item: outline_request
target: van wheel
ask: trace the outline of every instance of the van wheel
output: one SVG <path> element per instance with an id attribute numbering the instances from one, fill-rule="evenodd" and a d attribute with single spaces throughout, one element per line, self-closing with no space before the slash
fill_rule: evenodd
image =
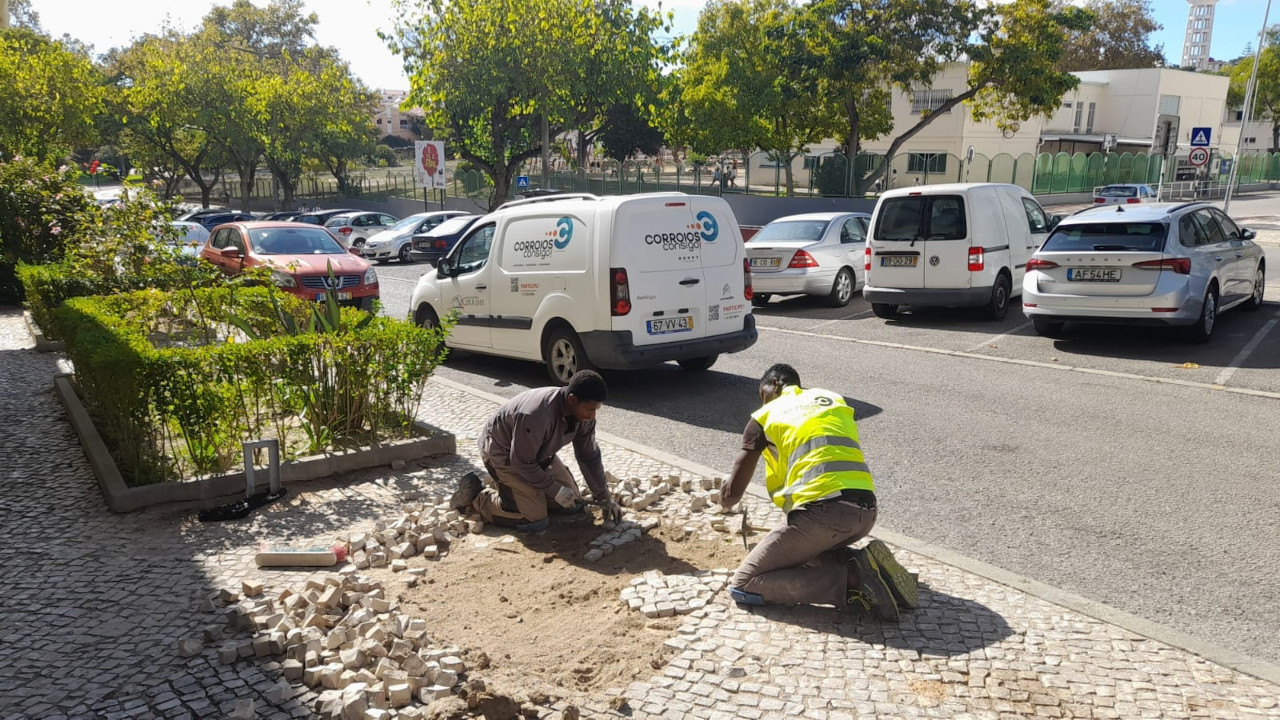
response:
<path id="1" fill-rule="evenodd" d="M 752 302 L 753 307 L 763 307 L 769 304 L 772 295 L 768 293 L 758 293 L 753 293 Z"/>
<path id="2" fill-rule="evenodd" d="M 1189 327 L 1187 333 L 1189 340 L 1196 343 L 1208 343 L 1215 327 L 1218 310 L 1218 299 L 1216 288 L 1211 288 L 1206 294 L 1202 306 L 1202 311 L 1195 324 Z"/>
<path id="3" fill-rule="evenodd" d="M 428 305 L 424 303 L 419 308 L 417 312 L 417 324 L 424 329 L 431 330 L 439 326 L 439 320 L 435 311 Z"/>
<path id="4" fill-rule="evenodd" d="M 1010 301 L 1011 287 L 1010 277 L 1002 272 L 997 278 L 996 282 L 992 289 L 991 296 L 986 307 L 986 311 L 991 320 L 1002 321 L 1006 318 Z"/>
<path id="5" fill-rule="evenodd" d="M 399 261 L 404 264 L 408 264 L 413 262 L 410 245 L 406 244 L 399 249 L 398 257 Z"/>
<path id="6" fill-rule="evenodd" d="M 877 317 L 887 319 L 895 317 L 898 311 L 898 304 L 872 303 L 871 306 L 874 313 Z"/>
<path id="7" fill-rule="evenodd" d="M 826 299 L 826 303 L 832 307 L 842 307 L 847 306 L 853 297 L 856 281 L 850 268 L 842 268 L 835 278 L 832 289 Z"/>
<path id="8" fill-rule="evenodd" d="M 1032 322 L 1035 332 L 1042 337 L 1053 338 L 1059 338 L 1065 329 L 1065 322 L 1051 319 L 1046 317 L 1038 316 L 1032 317 Z"/>
<path id="9" fill-rule="evenodd" d="M 687 371 L 698 372 L 707 370 L 715 364 L 719 357 L 718 353 L 713 355 L 700 357 L 682 359 L 677 361 L 680 367 Z"/>
<path id="10" fill-rule="evenodd" d="M 547 340 L 543 355 L 551 379 L 559 385 L 566 385 L 574 374 L 581 370 L 593 369 L 576 334 L 568 327 L 561 327 L 552 331 Z"/>

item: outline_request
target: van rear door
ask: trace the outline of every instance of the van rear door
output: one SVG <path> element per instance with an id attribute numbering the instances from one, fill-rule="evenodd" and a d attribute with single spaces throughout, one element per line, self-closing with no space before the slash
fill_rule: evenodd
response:
<path id="1" fill-rule="evenodd" d="M 924 219 L 929 203 L 929 198 L 918 195 L 883 198 L 874 212 L 873 231 L 868 242 L 870 252 L 866 283 L 878 287 L 907 289 L 924 287 L 924 268 L 922 258 L 924 248 L 923 233 Z"/>
<path id="2" fill-rule="evenodd" d="M 706 309 L 705 336 L 709 337 L 741 331 L 744 327 L 745 317 L 751 313 L 751 302 L 745 297 L 746 271 L 744 264 L 745 250 L 735 215 L 726 202 L 717 198 L 693 196 L 688 199 L 701 238 L 700 257 L 705 279 Z"/>
<path id="3" fill-rule="evenodd" d="M 970 188 L 972 204 L 966 207 L 965 197 L 960 194 L 931 196 L 925 220 L 925 287 L 943 289 L 969 288 L 973 282 L 969 266 L 970 229 L 978 230 L 978 218 L 968 211 L 970 207 L 991 208 L 982 215 L 991 222 L 990 236 L 995 247 L 1008 245 L 1000 217 L 998 201 L 992 188 Z M 977 191 L 980 196 L 972 196 Z"/>
<path id="4" fill-rule="evenodd" d="M 706 337 L 707 284 L 702 262 L 702 245 L 706 236 L 712 234 L 705 221 L 696 219 L 688 198 L 671 195 L 631 197 L 619 202 L 614 214 L 610 236 L 610 269 L 625 271 L 631 307 L 626 315 L 612 316 L 612 330 L 629 330 L 636 347 Z M 717 236 L 712 242 L 730 239 Z M 723 234 L 727 231 L 721 226 L 718 231 Z"/>

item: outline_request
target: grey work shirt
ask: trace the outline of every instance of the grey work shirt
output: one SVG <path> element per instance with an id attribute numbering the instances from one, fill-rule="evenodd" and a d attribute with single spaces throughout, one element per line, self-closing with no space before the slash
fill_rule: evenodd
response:
<path id="1" fill-rule="evenodd" d="M 523 392 L 506 402 L 483 426 L 478 443 L 483 459 L 497 468 L 508 468 L 535 489 L 546 490 L 554 484 L 553 476 L 542 464 L 551 460 L 561 448 L 572 442 L 577 463 L 595 500 L 602 501 L 610 497 L 600 453 L 595 434 L 595 420 L 580 422 L 568 415 L 566 404 L 567 388 L 538 388 Z"/>

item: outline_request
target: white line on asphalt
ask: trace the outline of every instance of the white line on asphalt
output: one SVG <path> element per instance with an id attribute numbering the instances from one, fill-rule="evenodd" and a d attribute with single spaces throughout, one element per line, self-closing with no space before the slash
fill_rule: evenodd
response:
<path id="1" fill-rule="evenodd" d="M 866 310 L 858 313 L 855 313 L 839 318 L 822 322 L 810 327 L 809 330 L 813 330 L 837 322 L 865 317 L 874 313 L 870 310 Z"/>
<path id="2" fill-rule="evenodd" d="M 379 282 L 387 280 L 391 280 L 413 284 L 417 283 L 417 279 L 411 279 L 413 280 L 391 276 L 385 276 L 383 277 L 379 277 Z"/>
<path id="3" fill-rule="evenodd" d="M 1266 323 L 1237 354 L 1223 370 L 1219 373 L 1214 382 L 1217 385 L 1226 385 L 1234 373 L 1245 362 L 1261 343 L 1265 337 L 1280 321 L 1280 313 Z"/>
<path id="4" fill-rule="evenodd" d="M 1032 321 L 1028 320 L 1022 324 L 1004 333 L 992 337 L 968 349 L 967 352 L 977 352 L 1009 336 L 1014 335 L 1032 324 Z"/>
<path id="5" fill-rule="evenodd" d="M 1280 400 L 1280 392 L 1274 392 L 1233 387 L 1169 378 L 1165 378 L 1066 365 L 1061 364 L 1002 357 L 966 352 L 880 341 L 852 338 L 844 336 L 826 334 L 756 325 L 758 329 L 796 335 L 896 349 L 901 349 L 957 357 L 961 357 L 994 362 L 1112 377 L 1226 392 L 1237 394 Z"/>

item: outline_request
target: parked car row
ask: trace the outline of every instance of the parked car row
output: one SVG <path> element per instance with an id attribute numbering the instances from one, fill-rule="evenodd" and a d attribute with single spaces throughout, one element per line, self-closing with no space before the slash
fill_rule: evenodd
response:
<path id="1" fill-rule="evenodd" d="M 1238 306 L 1254 311 L 1262 305 L 1265 282 L 1265 258 L 1250 229 L 1241 228 L 1218 208 L 1203 202 L 1153 204 L 1154 192 L 1142 185 L 1102 187 L 1095 205 L 1065 218 L 1047 215 L 1032 195 L 1019 186 L 981 183 L 905 188 L 883 193 L 871 216 L 856 213 L 796 215 L 773 220 L 745 244 L 756 287 L 755 306 L 765 306 L 771 294 L 806 294 L 824 297 L 831 306 L 845 306 L 859 287 L 877 317 L 892 318 L 905 306 L 981 307 L 992 319 L 1003 319 L 1014 298 L 1021 298 L 1023 311 L 1040 335 L 1058 337 L 1068 322 L 1181 326 L 1197 341 L 1208 341 L 1219 313 Z"/>

